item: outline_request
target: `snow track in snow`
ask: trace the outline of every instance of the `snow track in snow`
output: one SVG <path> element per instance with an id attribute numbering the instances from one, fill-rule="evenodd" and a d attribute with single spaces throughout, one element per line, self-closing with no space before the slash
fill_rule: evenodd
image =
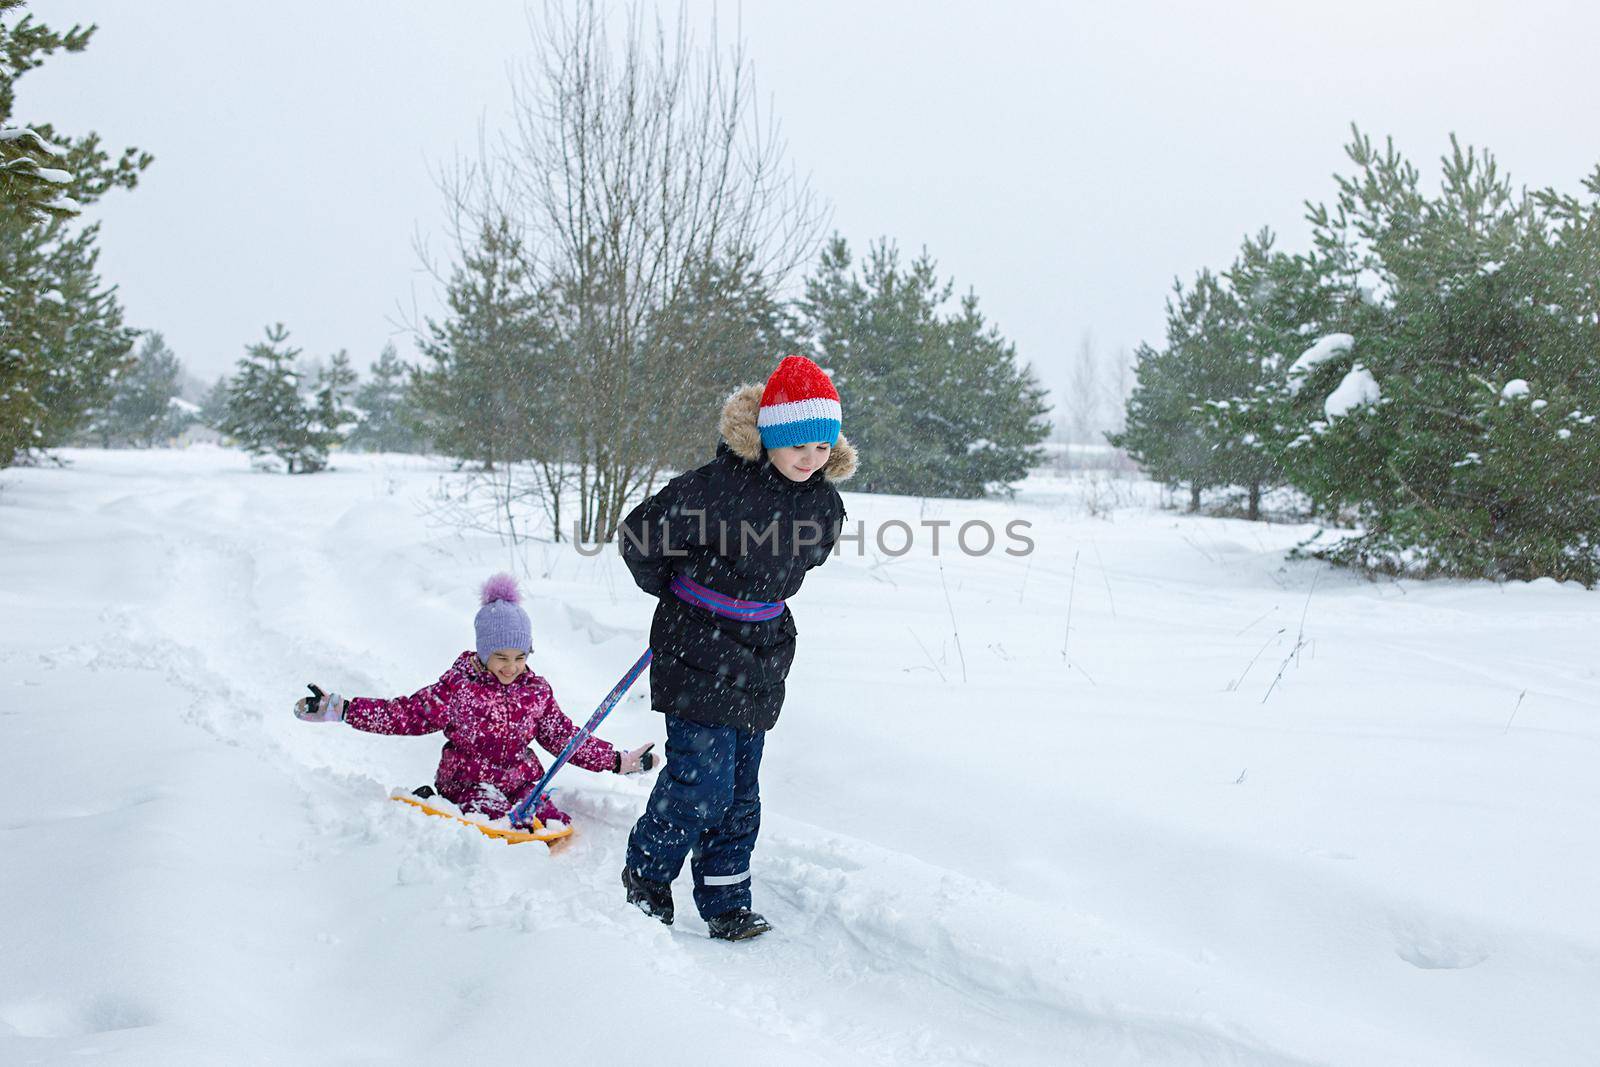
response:
<path id="1" fill-rule="evenodd" d="M 1023 901 L 1002 889 L 787 818 L 771 816 L 757 861 L 763 905 L 780 931 L 757 944 L 732 947 L 708 942 L 680 881 L 680 925 L 670 933 L 622 906 L 617 879 L 626 832 L 640 810 L 644 786 L 568 775 L 569 805 L 584 829 L 576 847 L 554 860 L 529 847 L 514 850 L 414 816 L 381 796 L 386 739 L 365 738 L 367 782 L 305 753 L 337 730 L 295 723 L 284 711 L 299 676 L 356 678 L 355 692 L 382 691 L 357 668 L 365 649 L 347 636 L 363 615 L 363 592 L 331 561 L 344 559 L 336 540 L 298 518 L 286 523 L 256 513 L 239 522 L 234 498 L 218 501 L 222 521 L 204 514 L 200 498 L 177 496 L 153 502 L 125 496 L 112 509 L 181 562 L 164 579 L 165 593 L 144 612 L 120 618 L 131 651 L 191 693 L 193 718 L 225 743 L 274 754 L 288 794 L 305 796 L 313 838 L 302 845 L 316 859 L 363 842 L 395 859 L 397 884 L 441 893 L 445 925 L 457 930 L 538 933 L 556 925 L 592 931 L 666 984 L 690 975 L 710 1003 L 803 1047 L 829 1046 L 865 1062 L 987 1062 L 999 1048 L 1010 1063 L 1056 1063 L 1064 1056 L 1103 1062 L 1295 1062 L 1181 1015 L 1165 1018 L 1117 1004 L 1125 995 L 1135 1004 L 1159 983 L 1186 1009 L 1191 999 L 1160 957 L 1105 959 L 1091 921 Z M 590 642 L 637 637 L 637 631 L 603 624 L 570 604 L 563 609 L 570 626 Z M 349 528 L 355 508 L 336 517 L 332 529 Z"/>

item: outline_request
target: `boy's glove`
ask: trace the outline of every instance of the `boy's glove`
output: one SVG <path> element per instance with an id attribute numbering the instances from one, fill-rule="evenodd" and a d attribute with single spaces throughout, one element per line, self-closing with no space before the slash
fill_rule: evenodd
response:
<path id="1" fill-rule="evenodd" d="M 618 752 L 618 764 L 615 772 L 626 775 L 639 774 L 653 769 L 660 761 L 650 750 L 654 747 L 655 742 L 650 742 L 638 748 L 625 752 Z"/>
<path id="2" fill-rule="evenodd" d="M 299 699 L 294 706 L 294 714 L 299 720 L 314 722 L 337 722 L 343 720 L 348 701 L 336 693 L 331 694 L 325 693 L 312 683 L 307 685 L 313 696 Z"/>

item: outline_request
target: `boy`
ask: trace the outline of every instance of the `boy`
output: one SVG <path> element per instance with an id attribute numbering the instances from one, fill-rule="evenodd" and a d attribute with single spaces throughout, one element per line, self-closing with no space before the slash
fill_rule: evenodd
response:
<path id="1" fill-rule="evenodd" d="M 666 766 L 630 836 L 622 878 L 628 901 L 664 923 L 672 924 L 674 909 L 670 885 L 693 850 L 694 900 L 714 939 L 741 940 L 769 931 L 771 925 L 751 908 L 750 861 L 760 822 L 758 773 L 766 734 L 778 721 L 797 631 L 784 601 L 798 591 L 808 570 L 827 560 L 846 513 L 834 484 L 850 477 L 857 467 L 857 453 L 842 435 L 839 396 L 824 371 L 804 356 L 789 356 L 761 386 L 744 386 L 726 400 L 719 425 L 721 439 L 713 461 L 676 477 L 627 516 L 620 531 L 621 552 L 639 587 L 660 599 L 652 623 L 651 701 L 667 722 Z"/>

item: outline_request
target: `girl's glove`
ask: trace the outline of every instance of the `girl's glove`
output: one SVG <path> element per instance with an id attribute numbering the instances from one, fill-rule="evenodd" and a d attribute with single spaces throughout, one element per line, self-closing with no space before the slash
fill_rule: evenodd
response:
<path id="1" fill-rule="evenodd" d="M 299 720 L 314 722 L 337 722 L 343 720 L 348 701 L 336 693 L 331 694 L 325 693 L 312 683 L 307 685 L 313 696 L 299 699 L 294 706 L 294 714 Z"/>
<path id="2" fill-rule="evenodd" d="M 616 772 L 625 775 L 632 775 L 646 772 L 654 768 L 661 761 L 650 751 L 654 746 L 655 742 L 649 742 L 644 745 L 630 751 L 617 753 L 617 763 Z"/>

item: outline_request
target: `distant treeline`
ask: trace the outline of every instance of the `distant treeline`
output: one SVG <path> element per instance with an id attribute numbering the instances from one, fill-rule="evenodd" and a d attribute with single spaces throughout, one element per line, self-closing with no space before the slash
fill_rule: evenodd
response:
<path id="1" fill-rule="evenodd" d="M 513 85 L 517 120 L 499 148 L 460 163 L 445 185 L 452 255 L 436 273 L 446 311 L 415 327 L 416 365 L 386 349 L 363 383 L 343 352 L 312 366 L 275 324 L 198 406 L 179 398 L 180 362 L 160 335 L 126 328 L 114 290 L 96 277 L 95 226 L 78 227 L 77 210 L 113 186 L 131 187 L 150 157 L 130 149 L 113 163 L 93 134 L 60 144 L 48 125 L 8 128 L 15 78 L 56 51 L 83 49 L 93 29 L 55 33 L 25 17 L 0 26 L 0 467 L 72 440 L 143 447 L 173 440 L 198 423 L 295 474 L 323 470 L 333 447 L 440 452 L 478 470 L 511 471 L 551 508 L 575 497 L 583 537 L 609 537 L 626 502 L 662 476 L 710 455 L 721 398 L 737 384 L 761 380 L 784 354 L 808 353 L 832 374 L 844 400 L 845 431 L 860 447 L 863 463 L 853 486 L 868 491 L 971 497 L 1008 486 L 1041 461 L 1048 428 L 1045 392 L 969 293 L 957 298 L 927 253 L 905 263 L 892 243 L 880 240 L 857 265 L 843 239 L 822 240 L 826 211 L 788 163 L 770 117 L 761 112 L 745 54 L 696 44 L 686 31 L 663 36 L 642 7 L 614 26 L 596 0 L 584 0 L 566 18 L 538 23 L 531 59 Z M 0 0 L 0 14 L 19 8 L 22 0 Z M 788 282 L 806 269 L 802 296 Z"/>

